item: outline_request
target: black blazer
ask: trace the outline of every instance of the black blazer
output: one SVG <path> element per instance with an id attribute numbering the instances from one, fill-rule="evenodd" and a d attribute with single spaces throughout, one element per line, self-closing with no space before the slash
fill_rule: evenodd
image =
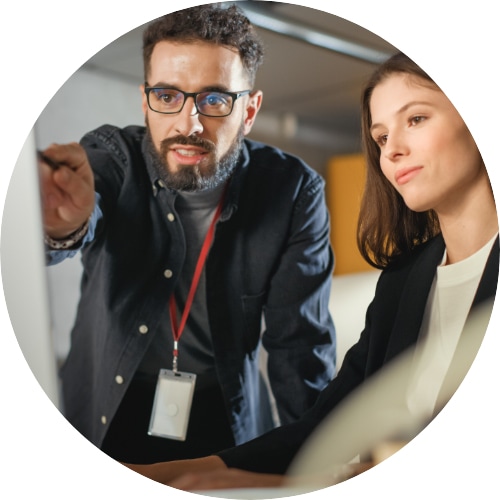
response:
<path id="1" fill-rule="evenodd" d="M 347 352 L 339 373 L 321 393 L 314 407 L 297 422 L 276 429 L 243 445 L 223 451 L 217 454 L 228 466 L 259 472 L 284 474 L 301 446 L 322 420 L 349 394 L 365 380 L 398 355 L 416 344 L 428 296 L 436 270 L 442 258 L 445 246 L 441 235 L 420 246 L 410 256 L 384 270 L 378 280 L 374 299 L 367 309 L 365 327 L 358 342 Z M 472 308 L 495 295 L 498 281 L 499 263 L 499 241 L 497 237 L 489 257 L 473 302 Z"/>

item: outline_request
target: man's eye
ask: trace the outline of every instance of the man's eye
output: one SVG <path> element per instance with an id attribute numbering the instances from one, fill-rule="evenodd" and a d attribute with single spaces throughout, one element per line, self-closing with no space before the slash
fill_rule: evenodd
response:
<path id="1" fill-rule="evenodd" d="M 204 95 L 202 100 L 202 104 L 209 106 L 225 106 L 229 103 L 228 102 L 227 96 L 226 96 L 222 94 L 209 94 L 205 96 Z"/>
<path id="2" fill-rule="evenodd" d="M 170 103 L 175 100 L 175 94 L 171 92 L 161 91 L 160 91 L 156 93 L 157 98 L 166 104 Z"/>
<path id="3" fill-rule="evenodd" d="M 171 95 L 169 94 L 161 94 L 159 97 L 159 99 L 163 101 L 165 103 L 169 103 L 173 99 Z"/>

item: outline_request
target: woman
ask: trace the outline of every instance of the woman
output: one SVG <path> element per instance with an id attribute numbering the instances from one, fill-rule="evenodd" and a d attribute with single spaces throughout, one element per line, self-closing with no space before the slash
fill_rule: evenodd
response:
<path id="1" fill-rule="evenodd" d="M 321 394 L 315 406 L 296 423 L 280 427 L 250 442 L 201 459 L 129 467 L 153 479 L 181 489 L 199 489 L 279 485 L 297 452 L 320 422 L 349 394 L 391 360 L 416 344 L 418 339 L 442 337 L 446 347 L 433 366 L 444 376 L 471 308 L 494 296 L 498 279 L 498 222 L 493 195 L 484 163 L 469 131 L 453 105 L 425 72 L 403 54 L 395 54 L 375 72 L 365 88 L 362 101 L 362 128 L 364 149 L 367 159 L 367 178 L 358 227 L 358 244 L 363 255 L 371 264 L 384 270 L 380 276 L 374 298 L 367 311 L 365 328 L 358 342 L 348 352 L 338 375 Z M 439 383 L 424 399 L 425 410 L 431 416 L 438 410 L 436 406 Z M 425 365 L 418 373 L 425 380 Z"/>

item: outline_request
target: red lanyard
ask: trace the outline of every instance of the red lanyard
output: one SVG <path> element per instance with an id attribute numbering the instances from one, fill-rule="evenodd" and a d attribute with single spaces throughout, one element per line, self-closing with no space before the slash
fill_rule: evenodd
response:
<path id="1" fill-rule="evenodd" d="M 225 198 L 225 188 L 224 190 L 204 240 L 196 266 L 193 277 L 182 315 L 180 325 L 177 325 L 177 319 L 175 299 L 173 292 L 170 297 L 169 304 L 172 331 L 174 340 L 173 357 L 173 371 L 177 373 L 178 342 L 183 332 L 194 298 L 206 259 L 208 255 L 213 239 L 215 231 L 215 226 L 220 216 Z"/>

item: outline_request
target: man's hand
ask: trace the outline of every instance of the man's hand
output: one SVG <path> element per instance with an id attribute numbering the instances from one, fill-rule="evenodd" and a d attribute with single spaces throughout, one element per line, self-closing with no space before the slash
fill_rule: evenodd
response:
<path id="1" fill-rule="evenodd" d="M 122 464 L 138 473 L 153 480 L 172 487 L 186 491 L 239 488 L 275 487 L 283 485 L 284 476 L 269 474 L 255 473 L 237 469 L 228 469 L 224 462 L 217 456 L 211 456 L 196 459 L 182 460 L 143 465 Z"/>
<path id="2" fill-rule="evenodd" d="M 283 486 L 284 480 L 284 476 L 271 474 L 257 473 L 236 469 L 225 469 L 208 472 L 197 472 L 193 471 L 183 475 L 177 479 L 170 482 L 168 485 L 177 489 L 188 491 L 221 490 L 226 489 L 251 488 L 270 488 Z"/>
<path id="3" fill-rule="evenodd" d="M 39 165 L 44 227 L 47 235 L 55 239 L 62 239 L 74 232 L 84 224 L 92 213 L 95 201 L 94 186 L 94 177 L 84 149 L 77 142 L 63 145 L 53 144 L 43 151 L 43 156 L 49 160 L 39 159 Z M 54 168 L 50 163 L 56 164 L 60 168 Z"/>
<path id="4" fill-rule="evenodd" d="M 185 474 L 193 472 L 196 473 L 202 473 L 206 472 L 213 473 L 220 470 L 228 470 L 225 464 L 218 456 L 208 456 L 200 458 L 182 460 L 178 460 L 167 462 L 162 462 L 144 465 L 138 464 L 130 464 L 122 463 L 128 468 L 148 478 L 166 485 L 169 485 Z"/>

